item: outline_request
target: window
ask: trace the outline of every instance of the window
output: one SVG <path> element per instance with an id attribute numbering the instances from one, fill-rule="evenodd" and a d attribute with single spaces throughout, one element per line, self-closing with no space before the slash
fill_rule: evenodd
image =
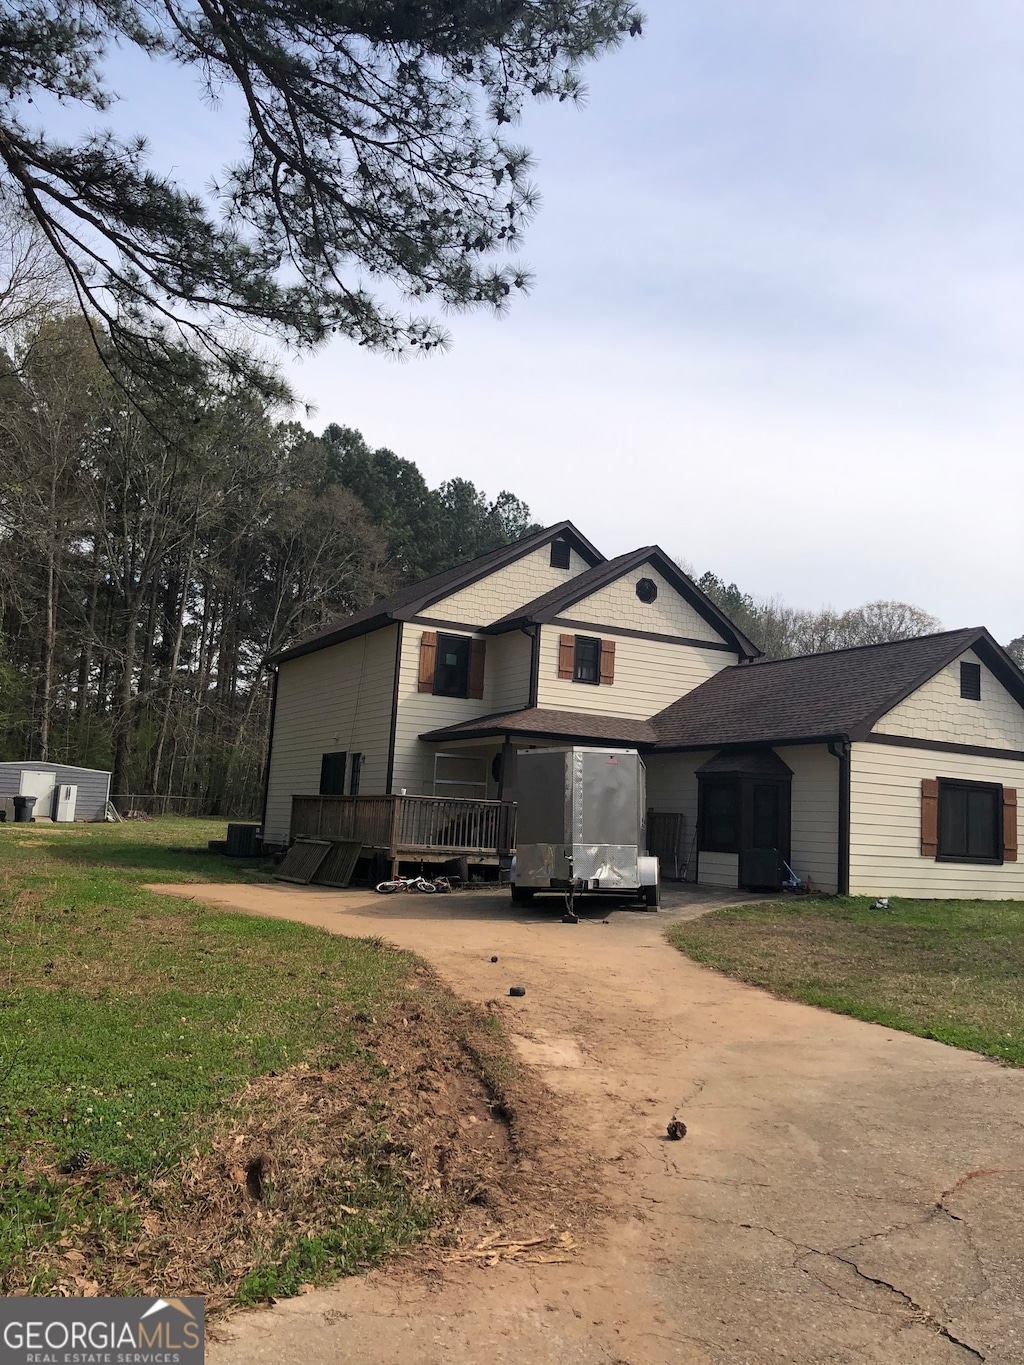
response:
<path id="1" fill-rule="evenodd" d="M 739 782 L 701 782 L 702 825 L 701 849 L 706 851 L 734 853 L 738 851 L 739 841 L 738 821 L 739 807 Z"/>
<path id="2" fill-rule="evenodd" d="M 780 785 L 774 781 L 767 783 L 754 783 L 752 790 L 752 829 L 751 846 L 755 849 L 767 849 L 778 848 L 780 843 Z"/>
<path id="3" fill-rule="evenodd" d="M 469 678 L 472 641 L 470 637 L 439 634 L 437 638 L 437 657 L 434 676 L 433 694 L 464 698 L 469 696 Z"/>
<path id="4" fill-rule="evenodd" d="M 981 700 L 981 665 L 976 663 L 960 662 L 960 694 L 963 699 Z"/>
<path id="5" fill-rule="evenodd" d="M 570 545 L 565 540 L 555 540 L 550 543 L 550 566 L 555 568 L 564 569 L 570 568 Z"/>
<path id="6" fill-rule="evenodd" d="M 345 793 L 346 752 L 335 752 L 322 754 L 319 794 L 328 795 L 341 795 Z"/>
<path id="7" fill-rule="evenodd" d="M 557 675 L 559 679 L 593 685 L 614 685 L 616 644 L 612 641 L 591 637 L 564 634 L 559 636 L 557 659 Z"/>
<path id="8" fill-rule="evenodd" d="M 1002 788 L 994 784 L 959 782 L 940 779 L 938 785 L 938 825 L 937 858 L 970 862 L 1001 862 L 1003 858 L 1002 839 Z"/>
<path id="9" fill-rule="evenodd" d="M 573 680 L 577 682 L 596 684 L 600 684 L 601 648 L 601 639 L 592 637 L 575 636 L 575 646 Z"/>
<path id="10" fill-rule="evenodd" d="M 648 578 L 641 578 L 635 585 L 636 596 L 642 603 L 649 604 L 653 603 L 657 599 L 658 593 L 658 588 L 656 583 L 652 580 Z"/>
<path id="11" fill-rule="evenodd" d="M 354 796 L 359 794 L 361 776 L 361 772 L 364 756 L 360 753 L 353 753 L 351 758 L 349 782 L 349 794 Z"/>

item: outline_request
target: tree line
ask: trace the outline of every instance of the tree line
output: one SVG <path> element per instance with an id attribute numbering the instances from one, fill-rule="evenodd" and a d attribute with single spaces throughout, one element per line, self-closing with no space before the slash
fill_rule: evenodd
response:
<path id="1" fill-rule="evenodd" d="M 743 591 L 734 583 L 727 583 L 712 571 L 707 571 L 695 581 L 770 658 L 783 658 L 875 644 L 921 636 L 943 630 L 941 621 L 920 607 L 899 601 L 878 600 L 840 611 L 828 607 L 812 610 L 791 607 L 777 597 L 760 597 Z M 1024 639 L 1023 635 L 1010 641 L 1005 647 L 1017 664 L 1024 667 Z"/>
<path id="2" fill-rule="evenodd" d="M 81 315 L 55 310 L 17 330 L 0 357 L 0 756 L 68 762 L 112 771 L 114 793 L 172 793 L 194 811 L 257 813 L 269 715 L 268 656 L 284 644 L 411 581 L 497 547 L 534 529 L 524 502 L 505 490 L 492 500 L 467 480 L 452 479 L 430 489 L 416 465 L 385 449 L 371 449 L 357 431 L 333 425 L 318 435 L 282 416 L 284 402 L 193 367 L 185 392 L 181 376 L 162 393 L 119 365 Z"/>

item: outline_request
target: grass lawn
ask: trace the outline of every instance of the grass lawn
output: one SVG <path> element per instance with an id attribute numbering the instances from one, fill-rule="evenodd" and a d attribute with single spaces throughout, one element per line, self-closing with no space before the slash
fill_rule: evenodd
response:
<path id="1" fill-rule="evenodd" d="M 995 1057 L 1020 1067 L 1024 1062 L 1024 902 L 892 899 L 889 911 L 871 911 L 869 898 L 806 898 L 725 909 L 670 929 L 670 941 L 691 957 L 779 995 Z"/>
<path id="2" fill-rule="evenodd" d="M 264 864 L 171 850 L 176 844 L 199 848 L 225 832 L 221 822 L 170 819 L 115 826 L 0 826 L 0 1293 L 206 1293 L 209 1304 L 266 1299 L 373 1264 L 428 1224 L 439 1179 L 419 1168 L 406 1129 L 411 1102 L 374 1046 L 373 1029 L 392 1012 L 417 1021 L 443 1016 L 441 1034 L 458 1040 L 482 1024 L 431 982 L 413 957 L 372 940 L 343 939 L 299 924 L 247 917 L 145 891 L 146 881 L 235 880 L 266 877 Z M 89 1157 L 81 1172 L 60 1172 L 78 1151 Z"/>

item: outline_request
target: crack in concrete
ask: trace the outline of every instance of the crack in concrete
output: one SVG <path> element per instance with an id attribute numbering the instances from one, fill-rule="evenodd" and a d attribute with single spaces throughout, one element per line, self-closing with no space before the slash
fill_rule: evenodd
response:
<path id="1" fill-rule="evenodd" d="M 871 1275 L 861 1269 L 853 1258 L 842 1253 L 856 1250 L 872 1240 L 914 1227 L 923 1227 L 936 1213 L 930 1209 L 921 1219 L 897 1225 L 868 1236 L 845 1248 L 824 1250 L 796 1240 L 768 1226 L 686 1213 L 681 1216 L 692 1221 L 762 1232 L 786 1243 L 794 1249 L 793 1268 L 809 1276 L 840 1298 L 853 1310 L 887 1316 L 870 1307 L 854 1304 L 838 1289 L 828 1284 L 800 1263 L 814 1254 L 850 1267 L 860 1279 L 885 1289 L 902 1301 L 921 1323 L 978 1361 L 984 1362 L 986 1358 L 984 1354 L 953 1334 L 950 1327 L 937 1319 L 907 1293 L 883 1278 Z"/>
<path id="2" fill-rule="evenodd" d="M 862 1279 L 885 1288 L 907 1304 L 910 1309 L 919 1316 L 921 1322 L 941 1336 L 979 1361 L 984 1362 L 987 1357 L 964 1341 L 954 1336 L 948 1327 L 937 1320 L 909 1295 L 885 1279 L 870 1275 L 860 1269 L 853 1259 L 843 1256 L 837 1250 L 826 1254 L 849 1267 Z"/>

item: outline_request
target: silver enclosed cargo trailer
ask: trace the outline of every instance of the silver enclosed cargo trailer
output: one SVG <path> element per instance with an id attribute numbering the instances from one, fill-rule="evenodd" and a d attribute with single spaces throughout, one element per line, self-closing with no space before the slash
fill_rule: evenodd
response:
<path id="1" fill-rule="evenodd" d="M 517 797 L 517 842 L 511 877 L 512 900 L 518 904 L 528 903 L 539 891 L 634 894 L 654 909 L 660 900 L 658 859 L 646 855 L 645 832 L 646 795 L 644 766 L 637 750 L 584 747 L 523 751 L 518 756 Z"/>

